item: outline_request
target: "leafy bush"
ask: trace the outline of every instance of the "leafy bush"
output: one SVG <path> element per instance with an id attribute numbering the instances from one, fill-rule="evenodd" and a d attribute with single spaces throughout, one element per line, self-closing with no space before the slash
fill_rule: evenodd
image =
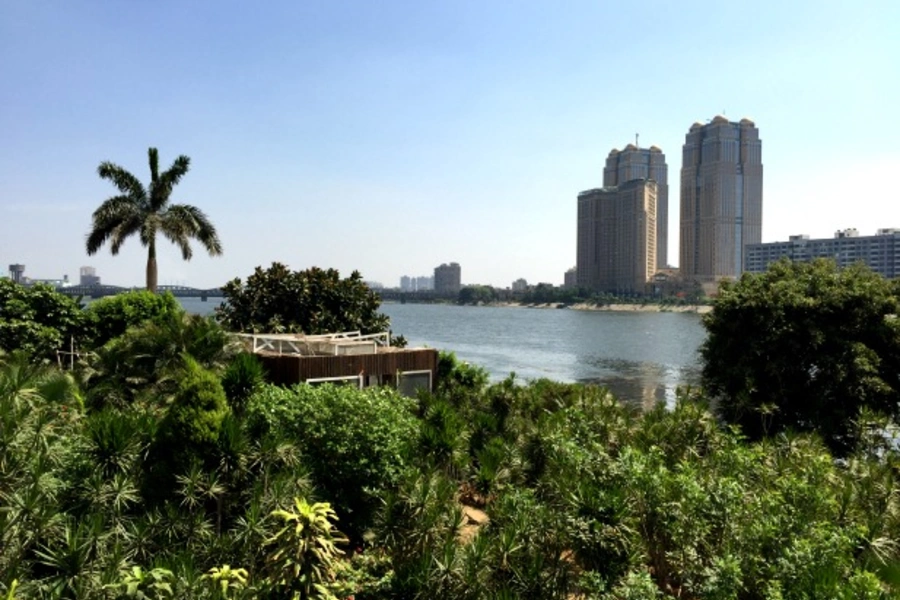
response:
<path id="1" fill-rule="evenodd" d="M 88 379 L 90 404 L 95 407 L 110 405 L 127 406 L 139 400 L 146 400 L 151 404 L 164 405 L 177 386 L 177 375 L 183 365 L 183 356 L 188 356 L 204 368 L 217 371 L 224 367 L 237 347 L 228 333 L 212 318 L 187 314 L 181 309 L 177 312 L 169 312 L 130 329 L 123 335 L 112 340 L 96 351 L 96 357 L 89 362 Z"/>
<path id="2" fill-rule="evenodd" d="M 26 287 L 7 279 L 0 279 L 0 350 L 9 352 L 16 351 L 25 352 L 36 360 L 56 360 L 56 350 L 68 349 L 72 337 L 77 339 L 83 334 L 86 318 L 80 305 L 73 299 L 57 292 L 48 285 L 42 284 Z"/>
<path id="3" fill-rule="evenodd" d="M 316 483 L 340 515 L 348 534 L 359 537 L 370 524 L 373 513 L 378 505 L 377 493 L 395 485 L 409 462 L 409 448 L 418 438 L 418 425 L 413 413 L 415 402 L 387 388 L 359 390 L 345 386 L 301 384 L 290 389 L 266 386 L 252 397 L 248 405 L 248 417 L 257 433 L 261 428 L 298 444 Z"/>
<path id="4" fill-rule="evenodd" d="M 185 356 L 183 370 L 173 400 L 160 424 L 150 451 L 151 469 L 156 476 L 151 478 L 151 482 L 165 481 L 186 471 L 193 462 L 209 465 L 214 457 L 221 428 L 229 410 L 224 391 L 218 377 L 203 368 L 189 356 Z"/>
<path id="5" fill-rule="evenodd" d="M 92 346 L 101 346 L 111 340 L 124 334 L 128 328 L 139 325 L 148 320 L 152 320 L 166 315 L 183 313 L 182 309 L 176 298 L 170 293 L 158 294 L 142 290 L 122 293 L 92 301 L 85 310 L 89 331 L 89 341 Z"/>
<path id="6" fill-rule="evenodd" d="M 238 412 L 242 412 L 247 401 L 254 392 L 261 387 L 264 382 L 264 368 L 256 355 L 246 352 L 241 352 L 234 357 L 226 368 L 222 378 L 222 384 L 231 408 Z"/>

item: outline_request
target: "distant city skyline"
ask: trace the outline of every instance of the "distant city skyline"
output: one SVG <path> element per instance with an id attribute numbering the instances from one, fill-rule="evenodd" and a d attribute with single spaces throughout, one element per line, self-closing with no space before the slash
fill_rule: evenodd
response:
<path id="1" fill-rule="evenodd" d="M 890 0 L 855 3 L 782 2 L 732 3 L 713 2 L 613 4 L 574 0 L 563 7 L 546 3 L 361 3 L 302 3 L 274 0 L 261 7 L 232 2 L 158 0 L 153 3 L 68 3 L 10 2 L 0 4 L 0 244 L 0 265 L 23 263 L 32 278 L 76 278 L 80 266 L 92 265 L 104 283 L 143 286 L 147 251 L 132 238 L 115 257 L 106 249 L 88 259 L 84 245 L 93 210 L 114 191 L 95 173 L 102 160 L 118 163 L 147 182 L 147 147 L 158 147 L 163 165 L 183 153 L 191 158 L 191 170 L 175 189 L 171 199 L 201 207 L 219 229 L 225 255 L 211 259 L 196 248 L 194 260 L 184 263 L 177 248 L 160 238 L 157 257 L 160 283 L 185 282 L 199 288 L 213 287 L 279 261 L 294 269 L 334 267 L 345 276 L 358 269 L 366 281 L 396 282 L 403 273 L 426 274 L 448 258 L 464 266 L 463 282 L 507 287 L 518 278 L 559 283 L 576 258 L 576 193 L 601 182 L 609 149 L 638 138 L 640 147 L 661 147 L 674 173 L 688 124 L 722 114 L 731 122 L 746 116 L 760 125 L 765 143 L 765 213 L 762 242 L 785 240 L 800 230 L 821 239 L 838 229 L 900 227 L 900 202 L 885 178 L 900 168 L 900 122 L 889 113 L 900 101 L 900 79 L 892 75 L 900 61 L 900 4 Z M 668 204 L 668 263 L 679 263 L 680 189 L 671 189 Z"/>

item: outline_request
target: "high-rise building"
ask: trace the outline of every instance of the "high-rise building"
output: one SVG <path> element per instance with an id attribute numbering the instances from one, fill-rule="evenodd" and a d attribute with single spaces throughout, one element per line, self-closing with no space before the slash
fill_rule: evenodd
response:
<path id="1" fill-rule="evenodd" d="M 622 151 L 614 149 L 609 153 L 604 170 L 603 187 L 619 186 L 629 181 L 642 179 L 655 181 L 657 189 L 656 194 L 656 269 L 663 269 L 667 267 L 668 257 L 668 187 L 667 166 L 664 153 L 656 145 L 649 148 L 640 148 L 633 144 L 628 144 Z"/>
<path id="2" fill-rule="evenodd" d="M 564 272 L 564 281 L 563 288 L 577 288 L 577 271 L 575 267 L 573 267 Z"/>
<path id="3" fill-rule="evenodd" d="M 458 294 L 461 288 L 461 268 L 458 263 L 452 262 L 448 264 L 442 264 L 434 269 L 434 289 L 437 294 L 450 296 Z"/>
<path id="4" fill-rule="evenodd" d="M 415 287 L 417 291 L 429 291 L 434 290 L 435 285 L 433 276 L 416 276 L 414 280 Z"/>
<path id="5" fill-rule="evenodd" d="M 724 116 L 718 116 L 705 125 L 695 122 L 685 137 L 681 178 L 680 271 L 684 279 L 710 284 L 725 278 L 735 278 L 743 272 L 746 245 L 761 243 L 763 170 L 759 132 L 752 120 L 743 119 L 739 122 L 729 122 Z"/>
<path id="6" fill-rule="evenodd" d="M 634 179 L 618 186 L 584 191 L 578 195 L 578 212 L 576 277 L 577 285 L 596 291 L 614 293 L 645 293 L 647 284 L 657 270 L 656 249 L 657 216 L 656 211 L 657 183 L 647 179 Z"/>

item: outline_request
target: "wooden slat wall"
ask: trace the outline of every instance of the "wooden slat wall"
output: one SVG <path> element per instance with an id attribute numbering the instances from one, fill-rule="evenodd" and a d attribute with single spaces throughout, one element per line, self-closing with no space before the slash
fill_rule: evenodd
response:
<path id="1" fill-rule="evenodd" d="M 363 371 L 368 375 L 394 375 L 399 371 L 414 371 L 429 370 L 436 375 L 438 356 L 437 349 L 414 349 L 386 353 L 350 356 L 319 356 L 311 357 L 258 355 L 267 371 L 269 382 L 281 385 L 289 385 L 316 378 L 354 376 Z"/>

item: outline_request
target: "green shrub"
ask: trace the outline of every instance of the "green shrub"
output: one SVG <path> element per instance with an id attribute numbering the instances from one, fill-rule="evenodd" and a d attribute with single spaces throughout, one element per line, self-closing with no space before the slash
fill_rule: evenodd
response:
<path id="1" fill-rule="evenodd" d="M 160 424 L 150 452 L 149 466 L 153 475 L 150 479 L 151 483 L 160 484 L 184 472 L 193 462 L 210 465 L 217 454 L 216 448 L 223 422 L 230 411 L 220 381 L 214 374 L 198 365 L 190 356 L 183 356 L 184 368 L 173 399 Z"/>
<path id="2" fill-rule="evenodd" d="M 37 360 L 56 360 L 56 350 L 68 349 L 72 337 L 77 341 L 84 333 L 85 315 L 79 304 L 71 298 L 56 292 L 51 286 L 42 284 L 26 287 L 7 279 L 0 279 L 0 350 L 9 352 L 20 350 Z"/>
<path id="3" fill-rule="evenodd" d="M 377 493 L 394 486 L 409 462 L 409 448 L 418 438 L 418 425 L 413 414 L 414 402 L 387 388 L 359 390 L 350 387 L 328 385 L 316 386 L 302 384 L 289 389 L 266 386 L 253 396 L 248 405 L 248 418 L 257 434 L 262 429 L 298 444 L 316 483 L 341 516 L 347 532 L 352 536 L 359 536 L 369 526 L 374 511 L 379 504 Z"/>
<path id="4" fill-rule="evenodd" d="M 222 378 L 222 384 L 227 398 L 231 407 L 237 412 L 242 413 L 248 399 L 264 382 L 264 369 L 258 358 L 253 354 L 246 352 L 241 352 L 234 357 L 226 368 Z"/>
<path id="5" fill-rule="evenodd" d="M 144 290 L 123 293 L 95 300 L 85 310 L 89 328 L 88 335 L 90 344 L 95 347 L 101 346 L 114 338 L 121 336 L 130 328 L 165 315 L 179 314 L 183 311 L 176 298 L 171 293 L 157 294 Z"/>

